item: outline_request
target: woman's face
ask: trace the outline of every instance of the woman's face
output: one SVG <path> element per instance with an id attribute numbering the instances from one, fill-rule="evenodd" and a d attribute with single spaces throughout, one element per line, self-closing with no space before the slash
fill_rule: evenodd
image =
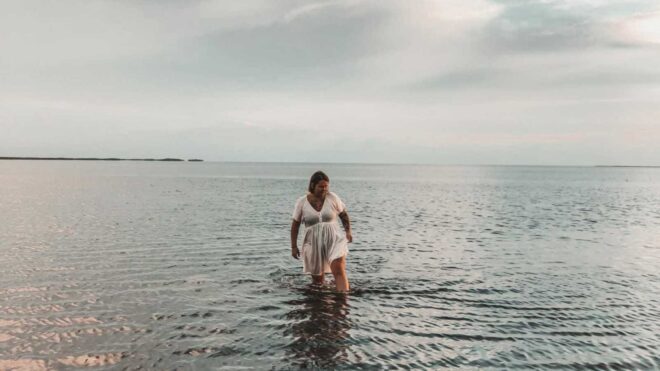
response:
<path id="1" fill-rule="evenodd" d="M 323 197 L 328 194 L 329 188 L 329 182 L 324 180 L 320 180 L 314 187 L 314 191 L 313 192 L 316 197 Z"/>

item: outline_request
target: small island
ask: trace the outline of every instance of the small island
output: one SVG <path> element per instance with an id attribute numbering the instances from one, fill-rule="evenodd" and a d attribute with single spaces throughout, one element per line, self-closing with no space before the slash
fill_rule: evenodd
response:
<path id="1" fill-rule="evenodd" d="M 179 161 L 181 162 L 186 160 L 175 158 L 164 158 L 160 159 L 148 158 L 130 158 L 126 159 L 122 158 L 100 158 L 86 157 L 82 158 L 60 157 L 0 157 L 0 160 L 61 160 L 94 161 L 175 161 Z M 189 159 L 188 162 L 202 162 L 202 159 Z"/>

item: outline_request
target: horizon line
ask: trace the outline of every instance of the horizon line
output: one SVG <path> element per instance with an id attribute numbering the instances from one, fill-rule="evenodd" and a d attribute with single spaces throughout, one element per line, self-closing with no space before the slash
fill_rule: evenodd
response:
<path id="1" fill-rule="evenodd" d="M 447 163 L 415 163 L 411 162 L 391 163 L 367 162 L 340 162 L 318 161 L 314 162 L 304 161 L 250 161 L 228 160 L 203 160 L 196 157 L 192 157 L 186 160 L 172 157 L 150 158 L 139 158 L 135 157 L 129 158 L 107 157 L 65 157 L 61 156 L 51 157 L 25 156 L 0 156 L 0 160 L 20 160 L 37 161 L 42 160 L 59 161 L 138 161 L 151 162 L 155 161 L 160 162 L 194 162 L 217 163 L 254 164 L 285 164 L 308 165 L 324 164 L 333 165 L 368 165 L 391 166 L 441 166 L 452 167 L 456 166 L 475 167 L 598 167 L 621 168 L 660 168 L 660 165 L 629 165 L 625 164 L 577 165 L 545 164 L 465 164 L 455 163 L 451 164 Z"/>

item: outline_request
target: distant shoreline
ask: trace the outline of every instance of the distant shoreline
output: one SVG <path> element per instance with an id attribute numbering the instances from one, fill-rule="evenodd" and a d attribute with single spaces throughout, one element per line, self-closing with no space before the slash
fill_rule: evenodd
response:
<path id="1" fill-rule="evenodd" d="M 352 165 L 399 166 L 430 166 L 453 167 L 457 166 L 472 167 L 552 167 L 607 168 L 660 168 L 660 165 L 546 165 L 512 164 L 507 165 L 497 164 L 444 164 L 422 163 L 371 163 L 349 162 L 303 162 L 295 161 L 291 162 L 267 161 L 210 161 L 217 162 L 237 164 L 276 164 L 299 165 Z M 0 156 L 0 160 L 58 160 L 81 161 L 138 161 L 193 162 L 202 162 L 206 160 L 192 158 L 194 159 L 164 158 L 157 159 L 155 158 L 107 158 L 85 157 L 78 158 L 70 157 L 32 157 Z"/>
<path id="2" fill-rule="evenodd" d="M 163 161 L 182 162 L 187 160 L 176 158 L 163 158 L 161 159 L 147 158 L 87 158 L 89 157 L 82 158 L 60 157 L 0 157 L 0 160 L 64 160 L 87 161 Z M 189 159 L 186 161 L 193 162 L 202 162 L 202 159 Z"/>

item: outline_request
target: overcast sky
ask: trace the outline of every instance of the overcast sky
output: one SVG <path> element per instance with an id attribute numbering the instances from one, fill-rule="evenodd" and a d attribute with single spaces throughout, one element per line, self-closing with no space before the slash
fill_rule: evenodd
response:
<path id="1" fill-rule="evenodd" d="M 660 3 L 656 0 L 462 0 L 218 1 L 53 1 L 9 0 L 0 2 L 0 156 L 45 156 L 196 157 L 212 161 L 364 162 L 389 163 L 590 165 L 601 164 L 660 165 Z"/>

